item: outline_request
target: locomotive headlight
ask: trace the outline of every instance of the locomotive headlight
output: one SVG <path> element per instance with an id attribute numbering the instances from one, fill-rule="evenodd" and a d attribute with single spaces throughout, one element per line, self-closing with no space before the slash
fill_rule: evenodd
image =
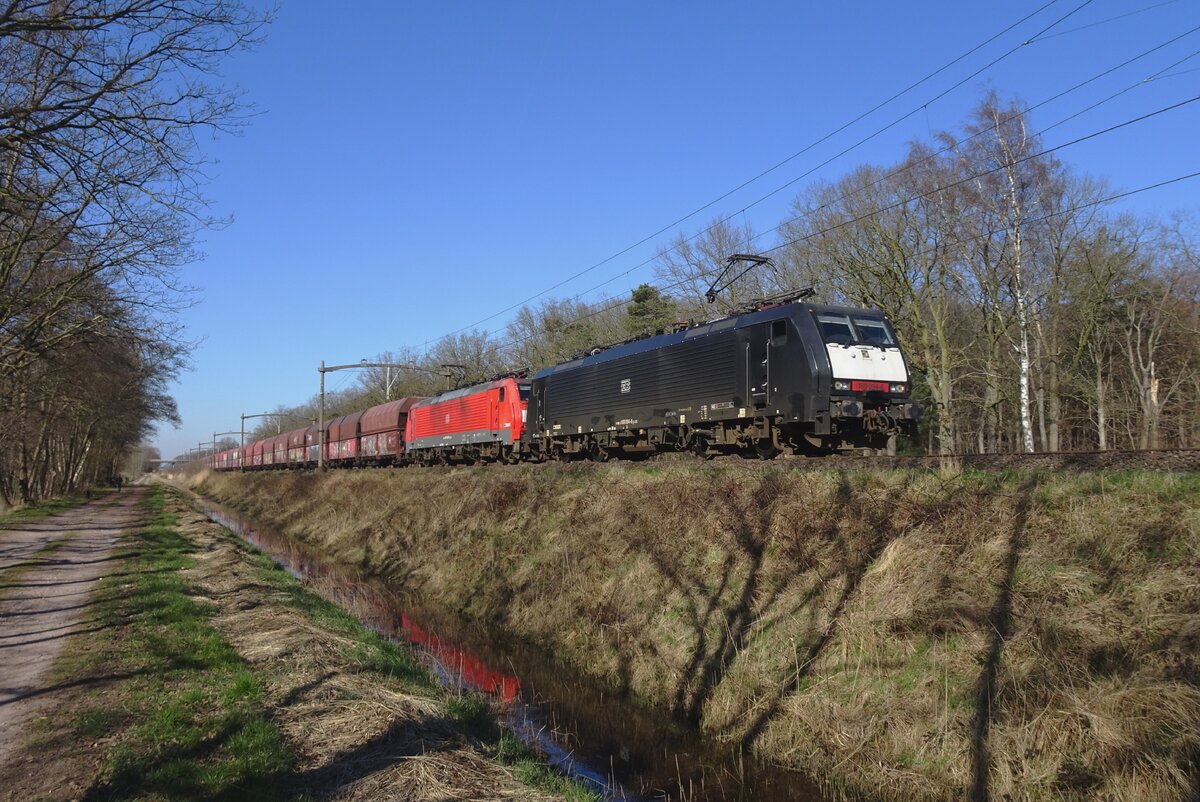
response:
<path id="1" fill-rule="evenodd" d="M 832 383 L 835 390 L 847 391 L 850 390 L 850 382 L 842 380 L 836 380 Z"/>
<path id="2" fill-rule="evenodd" d="M 908 388 L 906 384 L 900 383 L 895 384 L 891 384 L 889 388 L 889 392 L 896 394 L 903 394 L 907 392 Z"/>

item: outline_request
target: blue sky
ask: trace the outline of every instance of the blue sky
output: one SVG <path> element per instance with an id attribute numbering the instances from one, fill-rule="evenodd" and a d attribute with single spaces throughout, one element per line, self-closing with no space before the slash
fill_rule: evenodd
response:
<path id="1" fill-rule="evenodd" d="M 242 88 L 258 112 L 242 136 L 205 140 L 214 213 L 233 217 L 233 225 L 201 234 L 202 259 L 184 270 L 199 294 L 183 319 L 197 345 L 191 369 L 172 388 L 184 422 L 179 430 L 163 425 L 154 441 L 165 457 L 185 452 L 218 431 L 238 429 L 239 416 L 302 402 L 317 392 L 319 362 L 348 363 L 406 346 L 421 346 L 526 298 L 620 251 L 799 151 L 1030 14 L 1031 19 L 885 107 L 668 232 L 551 293 L 568 297 L 641 265 L 680 231 L 692 233 L 719 215 L 738 214 L 762 231 L 782 221 L 792 198 L 812 179 L 837 177 L 858 164 L 899 161 L 909 140 L 959 126 L 987 89 L 1034 104 L 1200 25 L 1200 4 L 1193 0 L 1023 0 L 1019 2 L 606 2 L 417 2 L 284 0 L 262 46 L 227 63 L 224 79 Z M 1200 102 L 1058 153 L 1077 169 L 1131 189 L 1200 170 Z M 1045 144 L 1055 145 L 1200 94 L 1200 56 L 1049 133 Z M 1041 129 L 1200 50 L 1200 31 L 1034 112 L 1034 128 Z M 1124 206 L 1145 214 L 1198 209 L 1199 179 L 1130 198 Z M 744 207 L 915 108 L 905 121 L 761 204 Z M 654 274 L 644 265 L 601 290 L 619 296 Z M 353 383 L 353 372 L 329 374 L 330 388 Z M 1015 47 L 1017 51 L 975 77 L 967 77 Z M 1018 46 L 1066 15 L 1040 39 Z M 507 315 L 483 327 L 499 332 Z M 966 78 L 963 87 L 929 101 Z"/>

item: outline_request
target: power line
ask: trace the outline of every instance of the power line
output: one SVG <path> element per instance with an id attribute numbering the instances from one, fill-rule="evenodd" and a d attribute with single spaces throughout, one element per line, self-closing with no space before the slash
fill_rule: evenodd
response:
<path id="1" fill-rule="evenodd" d="M 885 212 L 893 210 L 912 201 L 922 199 L 1000 171 L 1098 137 L 1178 109 L 1200 100 L 1200 94 L 1190 98 L 1069 141 L 1017 159 L 1012 161 L 922 193 L 917 194 L 830 227 L 789 240 L 767 249 L 762 253 L 769 253 L 845 227 Z"/>
<path id="2" fill-rule="evenodd" d="M 1200 26 L 1196 27 L 1129 60 L 1094 76 L 1034 106 L 1029 107 L 1028 111 L 1033 111 L 1085 86 L 1129 64 L 1200 30 Z M 729 217 L 724 219 L 727 220 L 753 207 L 784 190 L 845 154 L 851 151 L 853 147 L 845 150 L 810 170 L 791 180 L 749 204 Z M 1105 103 L 1109 102 L 1122 94 L 1145 84 L 1147 81 L 1143 80 L 1062 120 L 1038 133 L 1043 133 Z M 1014 115 L 963 140 L 965 142 L 997 128 L 1018 115 Z M 944 148 L 926 159 L 946 153 L 950 148 Z M 1183 62 L 1193 57 L 1198 53 L 1194 53 L 1183 60 Z M 1177 62 L 1170 67 L 1177 66 L 1181 62 Z M 906 167 L 900 171 L 912 168 Z M 884 177 L 891 177 L 894 173 Z"/>
<path id="3" fill-rule="evenodd" d="M 832 138 L 1010 32 L 1055 4 L 1059 0 L 1050 0 L 1034 11 L 948 62 L 870 109 L 819 138 L 772 166 L 674 221 L 611 255 L 539 292 L 471 324 L 452 331 L 448 336 L 469 330 L 520 307 L 602 266 L 661 235 L 780 168 L 817 146 Z M 941 97 L 1035 41 L 1045 33 L 1095 1 L 1085 0 L 1072 10 L 984 67 L 865 139 L 855 144 L 852 149 L 879 135 Z"/>
<path id="4" fill-rule="evenodd" d="M 916 200 L 920 200 L 1036 158 L 1044 156 L 1178 109 L 1200 100 L 1200 94 L 1182 101 L 1116 124 L 1069 141 L 1014 160 L 1011 164 L 1004 164 L 900 200 L 894 203 L 829 227 L 781 243 L 762 252 L 770 253 L 846 227 L 899 207 Z M 613 303 L 603 306 L 573 320 L 569 325 L 589 319 L 628 303 L 624 298 Z M 535 335 L 498 340 L 490 352 L 494 353 L 505 347 L 509 347 L 532 340 Z M 1188 175 L 1128 193 L 1119 193 L 1110 197 L 1115 200 L 1192 177 Z M 693 277 L 658 288 L 663 291 L 673 290 L 692 282 Z M 701 272 L 700 277 L 709 277 L 707 273 Z M 1079 207 L 1085 208 L 1093 203 Z"/>
<path id="5" fill-rule="evenodd" d="M 1094 75 L 1028 108 L 1025 112 L 1030 112 L 1056 101 L 1114 72 L 1130 65 L 1200 30 L 1198 25 L 1108 69 Z M 1200 55 L 1200 51 L 1196 51 L 1161 69 L 1157 72 L 1038 131 L 1033 136 L 1039 136 L 1154 80 L 1165 77 L 1164 73 Z M 854 197 L 883 182 L 921 166 L 954 149 L 957 145 L 949 145 L 915 162 L 893 170 L 868 184 L 825 204 L 821 208 Z M 748 205 L 684 239 L 680 244 L 690 242 L 765 200 L 798 180 L 794 179 Z M 569 300 L 578 301 L 587 295 L 650 264 L 658 257 L 651 257 L 628 269 L 582 291 Z M 956 144 L 960 145 L 991 132 L 1019 116 L 1020 112 L 1007 117 L 969 136 Z M 778 230 L 804 216 L 799 215 L 783 221 L 775 226 L 755 235 L 752 240 Z"/>
<path id="6" fill-rule="evenodd" d="M 850 193 L 845 194 L 822 205 L 823 209 L 834 203 L 853 198 L 870 188 L 922 165 L 978 137 L 996 130 L 1004 124 L 1021 116 L 1020 111 L 967 137 L 959 142 L 932 153 L 916 162 L 893 171 Z M 1149 78 L 1143 79 L 1044 128 L 1031 136 L 1039 137 L 1052 130 L 1129 92 L 1163 76 L 1164 72 L 1190 60 L 1200 55 L 1200 51 L 1195 51 L 1190 54 L 1168 66 Z M 1178 37 L 1130 60 L 1038 104 L 1030 107 L 1027 111 L 1032 111 L 1067 94 L 1076 90 L 1100 77 L 1132 62 L 1185 36 L 1200 31 L 1200 25 Z M 797 221 L 806 215 L 802 214 L 785 220 L 773 227 L 755 236 L 755 238 L 776 231 L 789 224 Z M 1120 124 L 1126 125 L 1135 120 Z"/>
<path id="7" fill-rule="evenodd" d="M 1099 199 L 1083 203 L 1027 220 L 1027 224 L 1034 224 L 1090 208 L 1109 204 L 1139 194 L 1200 177 L 1200 170 L 1130 190 L 1114 193 Z M 948 240 L 953 244 L 965 244 L 970 242 L 981 241 L 1004 232 L 1005 228 L 999 228 L 966 237 L 957 236 Z M 629 302 L 621 298 L 620 301 L 598 308 L 576 319 L 573 323 L 583 321 L 625 305 Z M 529 335 L 512 339 L 505 344 L 510 347 L 532 340 L 536 335 Z M 667 290 L 678 288 L 689 282 L 690 279 L 661 288 Z M 704 279 L 713 277 L 713 271 L 699 271 L 698 277 Z M 926 255 L 931 252 L 928 248 L 914 252 L 914 256 Z M 497 343 L 497 349 L 505 343 Z"/>
<path id="8" fill-rule="evenodd" d="M 1048 35 L 1044 38 L 1048 39 L 1071 34 L 1130 17 L 1176 3 L 1179 0 L 1165 0 L 1165 2 L 1161 2 L 1132 11 L 1117 15 L 1078 27 Z"/>

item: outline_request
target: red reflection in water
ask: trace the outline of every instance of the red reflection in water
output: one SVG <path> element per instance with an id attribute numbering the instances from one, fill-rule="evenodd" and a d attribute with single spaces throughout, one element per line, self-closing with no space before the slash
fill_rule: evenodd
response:
<path id="1" fill-rule="evenodd" d="M 458 671 L 466 682 L 488 693 L 496 694 L 505 702 L 510 702 L 517 698 L 520 688 L 520 682 L 517 677 L 492 669 L 476 656 L 443 641 L 437 636 L 427 631 L 414 622 L 406 613 L 401 613 L 401 627 L 406 638 L 411 642 L 419 645 L 427 650 L 446 667 Z"/>
<path id="2" fill-rule="evenodd" d="M 487 693 L 494 694 L 507 704 L 517 698 L 522 684 L 517 677 L 493 669 L 476 656 L 438 637 L 417 624 L 409 614 L 401 611 L 399 617 L 399 632 L 395 626 L 396 600 L 361 579 L 348 576 L 334 565 L 317 559 L 289 538 L 236 519 L 232 516 L 225 516 L 218 520 L 228 527 L 237 529 L 252 543 L 280 560 L 296 575 L 316 584 L 323 594 L 355 613 L 358 618 L 384 633 L 400 636 L 423 648 L 448 670 L 457 672 L 466 683 Z"/>

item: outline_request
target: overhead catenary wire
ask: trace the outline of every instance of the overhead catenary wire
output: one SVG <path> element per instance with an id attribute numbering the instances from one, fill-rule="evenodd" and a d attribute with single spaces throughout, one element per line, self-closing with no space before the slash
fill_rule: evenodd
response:
<path id="1" fill-rule="evenodd" d="M 1079 32 L 1113 22 L 1139 15 L 1154 10 L 1177 3 L 1180 0 L 1164 0 L 1164 2 L 1160 2 L 1124 13 L 1093 22 L 1088 24 L 1047 35 L 1046 39 L 1054 38 Z"/>
<path id="2" fill-rule="evenodd" d="M 1200 31 L 1199 25 L 1100 73 L 1094 75 L 1055 95 L 1027 108 L 1024 112 L 1030 112 L 1055 101 L 1168 46 Z M 1195 51 L 1147 78 L 1141 79 L 1127 87 L 1037 132 L 1033 136 L 1039 136 L 1134 89 L 1144 86 L 1151 81 L 1166 77 L 1162 73 L 1200 55 L 1200 51 Z M 820 165 L 776 188 L 736 211 L 685 238 L 668 250 L 673 250 L 710 232 L 718 226 L 756 206 L 820 168 L 828 165 L 834 159 L 830 159 Z M 838 197 L 833 202 L 850 199 L 888 179 L 914 169 L 952 150 L 954 146 L 948 146 L 931 153 L 922 159 L 892 171 L 849 194 Z M 661 256 L 656 254 L 620 273 L 573 296 L 575 301 L 652 263 Z M 1020 115 L 1018 112 L 961 140 L 960 145 L 995 130 Z M 774 231 L 805 216 L 799 214 L 755 235 L 752 240 Z"/>
<path id="3" fill-rule="evenodd" d="M 583 276 L 663 234 L 791 162 L 819 145 L 824 143 L 955 65 L 1046 10 L 1059 0 L 1051 0 L 913 83 L 756 175 L 634 243 L 532 295 L 468 325 L 454 330 L 444 336 L 451 336 L 474 328 L 518 308 Z M 901 117 L 852 146 L 852 150 L 896 125 L 970 80 L 1004 60 L 1024 47 L 1036 41 L 1047 32 L 1091 4 L 1095 0 L 1084 0 L 1067 13 L 950 88 L 917 106 Z"/>
<path id="4" fill-rule="evenodd" d="M 826 228 L 784 242 L 763 251 L 763 253 L 770 253 L 846 227 L 899 207 L 916 200 L 923 199 L 1033 159 L 1041 157 L 1185 107 L 1200 100 L 1200 94 L 1192 97 L 1121 122 L 1014 160 L 1011 164 L 1004 164 L 899 200 L 886 206 Z M 572 321 L 569 326 L 629 303 L 623 299 L 595 310 Z M 497 341 L 490 353 L 498 353 L 500 349 L 529 341 L 533 336 L 528 336 Z M 694 279 L 688 279 L 659 288 L 668 291 L 685 286 Z M 1134 193 L 1118 193 L 1111 198 L 1115 200 Z M 1149 188 L 1155 188 L 1174 182 L 1165 182 Z M 701 276 L 711 277 L 711 274 L 701 273 Z"/>
<path id="5" fill-rule="evenodd" d="M 1187 99 L 1074 139 L 1013 160 L 1009 163 L 1003 164 L 922 193 L 917 194 L 822 230 L 783 242 L 763 252 L 770 253 L 844 227 L 897 208 L 915 200 L 919 200 L 1017 165 L 1096 138 L 1184 107 L 1200 100 L 1200 94 Z"/>
<path id="6" fill-rule="evenodd" d="M 890 172 L 850 193 L 844 194 L 818 208 L 823 209 L 832 204 L 851 199 L 889 179 L 905 173 L 952 151 L 975 138 L 996 130 L 1008 122 L 1018 118 L 1022 113 L 1018 112 L 961 140 L 932 153 L 914 163 Z M 1199 49 L 1170 65 L 1149 78 L 1143 79 L 1052 124 L 1032 134 L 1033 138 L 1041 137 L 1048 132 L 1133 90 L 1161 77 L 1165 77 L 1162 73 L 1200 55 Z M 773 227 L 755 235 L 754 239 L 778 230 L 805 217 L 808 212 L 786 219 Z M 1099 132 L 1095 132 L 1084 139 L 1091 138 L 1141 120 L 1137 118 Z M 1026 110 L 1031 111 L 1066 94 L 1062 93 Z M 1147 116 L 1154 116 L 1164 111 L 1169 111 L 1172 107 L 1154 112 Z M 1199 26 L 1191 30 L 1188 34 L 1200 31 Z M 1069 142 L 1057 147 L 1066 147 L 1076 142 Z M 1079 83 L 1072 91 L 1084 85 Z"/>
<path id="7" fill-rule="evenodd" d="M 1028 219 L 1026 223 L 1032 225 L 1062 216 L 1091 208 L 1110 204 L 1123 199 L 1200 177 L 1200 170 L 1191 172 L 1129 190 L 1113 193 L 1101 198 L 1086 202 Z M 947 241 L 951 244 L 962 245 L 987 239 L 1003 232 L 1007 229 L 1001 227 L 969 236 L 953 236 Z M 571 322 L 580 322 L 616 309 L 629 303 L 625 299 L 620 300 L 593 310 Z M 500 347 L 510 347 L 532 340 L 535 334 L 511 339 L 505 344 L 497 343 L 497 352 Z M 664 286 L 666 290 L 682 287 L 691 279 Z M 704 279 L 712 278 L 715 271 L 701 271 L 697 277 Z M 928 249 L 914 251 L 914 256 L 923 256 L 932 252 Z"/>
<path id="8" fill-rule="evenodd" d="M 1161 76 L 1164 72 L 1200 55 L 1200 51 L 1195 51 L 1161 69 L 1150 77 L 1139 81 L 1048 126 L 1032 135 L 1037 137 L 1065 123 Z M 1120 123 L 1039 152 L 1025 158 L 1035 158 L 1114 131 L 1176 109 L 1196 101 L 1199 97 L 1193 98 Z M 1029 108 L 1030 111 L 1071 93 L 1114 71 L 1130 64 L 1200 30 L 1198 26 L 1069 88 Z M 954 146 L 948 146 L 914 163 L 888 173 L 864 187 L 835 199 L 831 204 L 851 198 L 887 179 L 903 173 L 952 150 Z M 571 300 L 577 300 L 647 265 L 657 257 L 653 257 L 582 292 Z M 894 208 L 925 196 L 909 197 L 883 209 L 875 210 L 853 221 L 846 221 L 846 225 Z M 995 130 L 1018 115 L 1012 115 L 964 139 L 959 144 Z M 780 229 L 806 216 L 802 214 L 783 221 L 772 228 L 755 235 L 754 239 Z M 975 175 L 951 185 L 930 190 L 927 196 L 979 178 L 994 170 Z M 676 289 L 691 282 L 686 281 L 660 287 L 664 291 Z M 688 242 L 702 235 L 703 230 L 683 240 Z M 792 242 L 778 245 L 763 252 L 772 252 Z M 830 229 L 808 235 L 815 236 L 834 230 Z M 499 340 L 496 348 L 504 347 L 505 341 Z M 629 303 L 622 299 L 619 303 Z"/>

